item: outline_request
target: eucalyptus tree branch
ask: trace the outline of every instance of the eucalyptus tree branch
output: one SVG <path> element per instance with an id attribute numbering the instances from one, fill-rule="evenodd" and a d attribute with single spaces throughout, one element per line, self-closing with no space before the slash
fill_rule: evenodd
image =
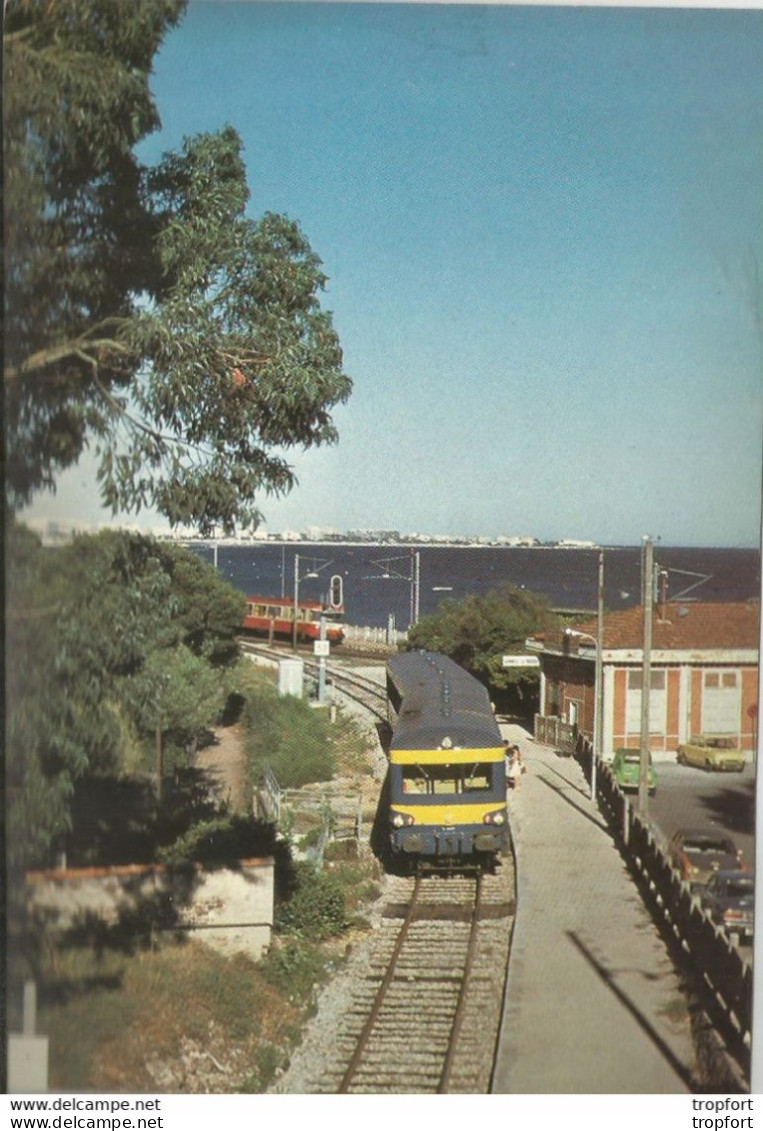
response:
<path id="1" fill-rule="evenodd" d="M 3 374 L 4 382 L 12 382 L 40 370 L 46 369 L 71 357 L 77 357 L 91 364 L 97 362 L 86 354 L 84 350 L 106 350 L 127 356 L 131 351 L 121 343 L 111 338 L 92 338 L 84 335 L 70 341 L 38 351 L 30 355 L 20 365 L 6 367 Z"/>

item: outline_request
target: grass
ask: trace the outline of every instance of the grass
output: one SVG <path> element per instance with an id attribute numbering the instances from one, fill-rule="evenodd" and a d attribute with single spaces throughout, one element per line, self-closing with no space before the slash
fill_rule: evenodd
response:
<path id="1" fill-rule="evenodd" d="M 287 1066 L 293 1048 L 298 1044 L 303 1025 L 314 1010 L 318 990 L 337 964 L 337 955 L 346 949 L 346 929 L 363 930 L 362 905 L 379 894 L 377 861 L 345 859 L 342 845 L 329 853 L 324 877 L 344 894 L 345 910 L 340 933 L 318 943 L 305 936 L 305 930 L 275 935 L 269 954 L 258 963 L 242 954 L 226 957 L 197 941 L 161 944 L 158 948 L 130 954 L 106 950 L 98 956 L 89 947 L 63 947 L 50 952 L 40 974 L 38 1031 L 50 1037 L 50 1090 L 57 1091 L 224 1093 L 264 1092 L 279 1071 Z"/>
<path id="2" fill-rule="evenodd" d="M 231 1092 L 264 1090 L 275 1071 L 288 1061 L 289 1049 L 297 1038 L 303 1011 L 309 1008 L 313 983 L 301 982 L 302 999 L 294 1000 L 284 994 L 268 970 L 273 957 L 257 964 L 241 954 L 228 959 L 197 942 L 174 944 L 111 962 L 109 976 L 98 985 L 80 975 L 83 964 L 92 966 L 92 956 L 82 951 L 64 951 L 59 957 L 59 975 L 44 987 L 39 1029 L 50 1037 L 50 1086 L 52 1090 L 92 1090 L 108 1092 Z"/>

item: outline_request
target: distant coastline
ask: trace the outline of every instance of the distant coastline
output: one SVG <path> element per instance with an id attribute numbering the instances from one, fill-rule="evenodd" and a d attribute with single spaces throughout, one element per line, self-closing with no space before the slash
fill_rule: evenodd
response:
<path id="1" fill-rule="evenodd" d="M 297 550 L 301 547 L 329 546 L 414 551 L 418 549 L 507 549 L 568 551 L 629 550 L 641 545 L 641 538 L 629 543 L 599 543 L 593 540 L 577 539 L 541 540 L 528 535 L 501 535 L 493 537 L 474 535 L 431 535 L 370 531 L 364 536 L 354 531 L 345 533 L 284 531 L 259 535 L 250 533 L 238 536 L 202 536 L 191 530 L 171 530 L 165 527 L 141 527 L 132 523 L 90 523 L 44 519 L 25 520 L 23 514 L 20 519 L 40 536 L 44 545 L 65 545 L 76 536 L 96 534 L 105 529 L 117 529 L 153 537 L 159 540 L 197 546 L 242 547 L 287 546 Z M 659 540 L 657 544 L 660 549 L 712 550 L 760 550 L 760 543 L 719 546 L 708 543 L 692 545 L 673 544 Z"/>
<path id="2" fill-rule="evenodd" d="M 521 543 L 479 540 L 471 541 L 455 537 L 450 541 L 437 540 L 410 542 L 403 541 L 397 542 L 354 540 L 341 538 L 301 539 L 297 540 L 275 536 L 263 539 L 210 538 L 162 535 L 162 537 L 187 544 L 234 547 L 285 546 L 297 549 L 301 546 L 341 546 L 350 548 L 397 549 L 407 550 L 424 549 L 516 549 L 546 551 L 566 550 L 580 552 L 603 550 L 632 550 L 640 545 L 639 540 L 632 543 L 589 543 L 551 542 Z M 761 548 L 755 544 L 748 545 L 718 546 L 710 544 L 685 545 L 659 542 L 659 549 L 698 551 L 706 550 L 725 551 L 756 551 Z"/>

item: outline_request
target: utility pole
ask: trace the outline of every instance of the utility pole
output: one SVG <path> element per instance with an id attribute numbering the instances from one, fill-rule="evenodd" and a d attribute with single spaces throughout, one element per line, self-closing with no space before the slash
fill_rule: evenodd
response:
<path id="1" fill-rule="evenodd" d="M 299 554 L 295 554 L 294 565 L 293 613 L 292 638 L 292 648 L 295 652 L 297 648 L 298 618 L 299 572 Z"/>
<path id="2" fill-rule="evenodd" d="M 418 622 L 420 613 L 420 552 L 416 551 L 411 551 L 411 578 L 410 613 L 410 626 L 414 625 Z"/>
<path id="3" fill-rule="evenodd" d="M 650 737 L 649 718 L 651 679 L 652 613 L 653 599 L 653 542 L 650 536 L 644 536 L 644 552 L 642 577 L 643 629 L 640 748 L 640 765 L 638 799 L 638 807 L 642 816 L 646 818 L 648 807 Z"/>
<path id="4" fill-rule="evenodd" d="M 603 645 L 604 585 L 604 551 L 600 549 L 598 566 L 597 607 L 597 628 L 595 674 L 594 732 L 593 753 L 591 771 L 591 799 L 596 801 L 597 778 L 597 760 L 602 757 L 603 719 Z"/>
<path id="5" fill-rule="evenodd" d="M 318 694 L 318 703 L 324 704 L 326 697 L 326 661 L 325 652 L 328 646 L 325 642 L 327 641 L 327 624 L 325 615 L 321 615 L 320 620 L 320 633 L 319 638 L 321 645 L 318 650 L 319 656 L 318 663 L 319 671 Z"/>

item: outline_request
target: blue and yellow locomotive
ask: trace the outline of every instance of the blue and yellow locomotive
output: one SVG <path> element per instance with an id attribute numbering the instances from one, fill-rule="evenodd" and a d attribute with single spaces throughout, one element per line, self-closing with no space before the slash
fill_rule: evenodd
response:
<path id="1" fill-rule="evenodd" d="M 393 854 L 403 854 L 423 865 L 450 867 L 466 863 L 491 863 L 508 845 L 504 746 L 486 688 L 453 661 L 438 653 L 415 651 L 392 656 L 387 667 L 387 695 L 392 738 L 389 755 L 390 841 Z"/>

